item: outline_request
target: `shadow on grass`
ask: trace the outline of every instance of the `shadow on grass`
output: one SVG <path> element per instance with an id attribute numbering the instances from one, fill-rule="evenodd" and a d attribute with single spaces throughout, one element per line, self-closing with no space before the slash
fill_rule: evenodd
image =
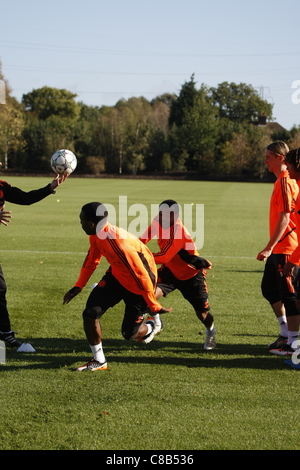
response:
<path id="1" fill-rule="evenodd" d="M 218 343 L 217 348 L 211 351 L 203 351 L 203 343 L 196 343 L 180 341 L 154 341 L 148 345 L 141 343 L 128 342 L 123 339 L 112 339 L 106 338 L 103 342 L 105 354 L 109 364 L 147 364 L 181 366 L 192 368 L 225 368 L 258 369 L 263 370 L 286 369 L 283 359 L 269 354 L 265 344 L 226 344 Z M 73 370 L 80 362 L 84 363 L 92 356 L 86 340 L 82 339 L 56 338 L 35 338 L 27 340 L 36 348 L 36 353 L 20 353 L 12 349 L 7 348 L 7 363 L 0 366 L 0 371 L 9 371 L 19 369 L 55 369 L 67 367 Z"/>

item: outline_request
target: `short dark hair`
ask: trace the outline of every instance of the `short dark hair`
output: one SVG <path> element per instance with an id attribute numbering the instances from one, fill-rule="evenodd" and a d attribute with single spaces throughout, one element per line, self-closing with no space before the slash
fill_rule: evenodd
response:
<path id="1" fill-rule="evenodd" d="M 86 219 L 87 220 L 96 224 L 104 218 L 108 216 L 108 212 L 104 204 L 97 202 L 92 202 L 84 205 L 81 210 L 83 213 Z M 100 206 L 102 206 L 100 210 L 99 209 Z"/>
<path id="2" fill-rule="evenodd" d="M 161 206 L 167 206 L 171 208 L 174 212 L 174 213 L 178 215 L 179 213 L 179 207 L 178 203 L 174 200 L 169 199 L 160 203 L 159 208 L 159 210 Z"/>
<path id="3" fill-rule="evenodd" d="M 299 172 L 300 170 L 300 148 L 295 148 L 297 149 L 290 150 L 287 154 L 285 159 L 287 163 L 288 163 L 293 166 L 293 168 Z"/>

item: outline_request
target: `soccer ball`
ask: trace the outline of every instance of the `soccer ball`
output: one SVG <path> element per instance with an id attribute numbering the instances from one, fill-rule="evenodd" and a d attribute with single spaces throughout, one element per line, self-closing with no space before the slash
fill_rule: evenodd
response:
<path id="1" fill-rule="evenodd" d="M 57 151 L 52 155 L 51 160 L 51 166 L 54 172 L 58 174 L 71 174 L 75 169 L 77 165 L 77 159 L 73 152 L 69 150 L 65 149 L 62 149 Z"/>

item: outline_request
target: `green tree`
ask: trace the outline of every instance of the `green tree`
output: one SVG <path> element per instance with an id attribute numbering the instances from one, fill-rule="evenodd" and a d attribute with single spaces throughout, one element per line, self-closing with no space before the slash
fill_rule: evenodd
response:
<path id="1" fill-rule="evenodd" d="M 176 126 L 180 127 L 183 123 L 184 118 L 194 105 L 195 100 L 197 95 L 196 83 L 194 80 L 194 74 L 190 77 L 190 81 L 183 84 L 179 94 L 177 98 L 172 100 L 171 103 L 169 119 L 169 125 L 170 127 L 175 124 Z"/>
<path id="2" fill-rule="evenodd" d="M 181 166 L 184 158 L 187 170 L 198 170 L 203 173 L 212 172 L 214 161 L 214 150 L 218 132 L 217 113 L 216 109 L 208 95 L 208 89 L 204 84 L 197 91 L 194 80 L 192 75 L 190 82 L 184 84 L 178 98 L 173 104 L 171 108 L 169 122 L 172 123 L 170 131 L 170 144 L 172 148 L 171 153 L 176 162 L 172 167 Z"/>
<path id="3" fill-rule="evenodd" d="M 23 138 L 24 120 L 24 114 L 20 106 L 14 98 L 7 96 L 5 104 L 0 105 L 0 151 L 1 159 L 4 164 L 4 168 L 7 169 L 9 165 L 14 166 L 16 162 L 16 157 L 19 151 L 23 148 L 25 143 Z"/>
<path id="4" fill-rule="evenodd" d="M 5 103 L 0 104 L 0 157 L 4 164 L 4 168 L 7 169 L 9 165 L 14 166 L 17 161 L 17 156 L 24 146 L 23 132 L 24 126 L 24 109 L 16 99 L 10 96 L 12 91 L 7 80 L 5 78 L 2 72 L 2 65 L 0 61 L 0 79 L 5 85 Z"/>
<path id="5" fill-rule="evenodd" d="M 264 113 L 268 120 L 272 118 L 273 105 L 262 99 L 256 90 L 251 86 L 243 83 L 238 84 L 232 83 L 224 82 L 215 87 L 210 88 L 210 95 L 214 104 L 217 106 L 220 119 L 226 118 L 231 121 L 252 123 L 257 122 L 258 118 L 261 113 Z"/>
<path id="6" fill-rule="evenodd" d="M 80 105 L 75 100 L 77 95 L 64 89 L 53 88 L 45 86 L 39 89 L 36 89 L 29 93 L 23 95 L 22 100 L 26 110 L 40 119 L 46 119 L 53 115 L 76 120 L 78 119 L 80 112 Z"/>

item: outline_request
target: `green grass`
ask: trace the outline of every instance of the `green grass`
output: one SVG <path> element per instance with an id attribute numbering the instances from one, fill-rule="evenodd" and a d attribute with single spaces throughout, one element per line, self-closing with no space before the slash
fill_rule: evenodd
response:
<path id="1" fill-rule="evenodd" d="M 1 259 L 8 286 L 8 299 L 12 324 L 22 341 L 30 342 L 36 349 L 35 354 L 22 354 L 7 348 L 7 363 L 0 366 L 0 450 L 6 450 L 105 450 L 145 450 L 300 449 L 300 441 L 297 414 L 300 374 L 284 366 L 284 359 L 269 355 L 266 346 L 278 335 L 278 327 L 270 308 L 261 295 L 260 288 L 263 266 L 255 257 L 268 240 L 268 205 L 272 188 L 270 184 L 88 179 L 72 177 L 54 195 L 31 207 L 23 207 L 7 203 L 6 208 L 13 211 L 13 219 L 9 227 L 1 227 Z M 88 239 L 79 225 L 79 212 L 83 204 L 94 200 L 117 205 L 119 195 L 128 196 L 128 205 L 138 202 L 148 205 L 171 197 L 182 203 L 205 204 L 205 240 L 201 255 L 211 260 L 213 265 L 207 276 L 212 312 L 215 317 L 218 347 L 208 354 L 203 351 L 204 329 L 188 303 L 176 292 L 162 300 L 165 306 L 173 306 L 173 312 L 164 316 L 165 329 L 148 345 L 125 342 L 120 333 L 123 311 L 122 303 L 103 316 L 103 344 L 109 367 L 108 371 L 92 373 L 76 373 L 73 369 L 91 356 L 82 328 L 81 314 L 90 291 L 90 285 L 101 277 L 108 265 L 102 263 L 83 292 L 68 305 L 62 306 L 63 295 L 75 283 L 88 246 Z M 9 181 L 25 190 L 37 188 L 47 183 L 49 179 L 14 177 Z M 278 427 L 284 418 L 289 435 L 284 437 Z M 150 248 L 157 249 L 154 241 Z"/>

